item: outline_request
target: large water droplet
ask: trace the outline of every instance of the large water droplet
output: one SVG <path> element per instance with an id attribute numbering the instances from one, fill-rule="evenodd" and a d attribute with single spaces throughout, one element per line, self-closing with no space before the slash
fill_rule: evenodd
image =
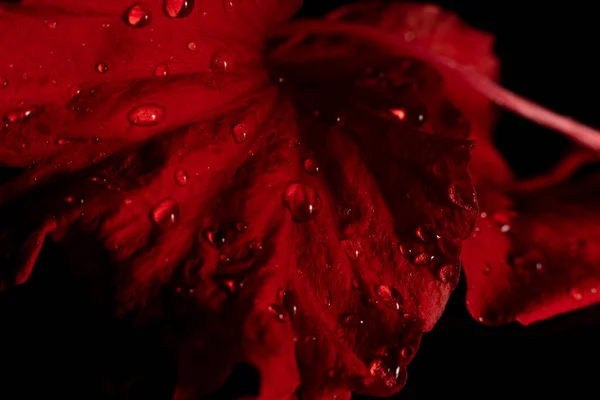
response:
<path id="1" fill-rule="evenodd" d="M 156 125 L 160 123 L 164 120 L 165 116 L 165 110 L 163 107 L 153 104 L 147 104 L 140 106 L 136 107 L 127 114 L 127 118 L 129 122 L 135 125 L 142 126 L 152 126 Z"/>
<path id="2" fill-rule="evenodd" d="M 452 202 L 459 207 L 464 209 L 468 211 L 473 210 L 477 205 L 477 199 L 475 191 L 473 187 L 470 183 L 455 182 L 449 185 L 448 190 L 449 197 Z"/>
<path id="3" fill-rule="evenodd" d="M 211 59 L 211 68 L 213 72 L 217 74 L 221 74 L 226 73 L 231 71 L 233 64 L 233 59 L 232 55 L 223 49 L 218 49 L 220 50 L 215 51 Z"/>
<path id="4" fill-rule="evenodd" d="M 322 206 L 321 199 L 318 193 L 312 189 L 304 185 L 297 183 L 292 183 L 285 189 L 283 198 L 284 204 L 289 211 L 291 215 L 292 220 L 300 223 L 309 221 L 311 219 L 320 212 Z"/>
<path id="5" fill-rule="evenodd" d="M 154 76 L 159 77 L 165 77 L 168 75 L 169 71 L 168 65 L 163 63 L 159 64 L 158 64 L 154 70 Z"/>
<path id="6" fill-rule="evenodd" d="M 131 6 L 125 14 L 124 17 L 125 22 L 130 26 L 136 28 L 140 28 L 145 27 L 149 25 L 152 19 L 152 15 L 150 11 L 142 5 L 138 4 Z"/>
<path id="7" fill-rule="evenodd" d="M 319 171 L 319 166 L 317 161 L 313 158 L 307 158 L 309 159 L 305 159 L 303 165 L 306 172 L 310 175 L 316 175 Z"/>
<path id="8" fill-rule="evenodd" d="M 97 72 L 103 74 L 107 72 L 108 70 L 108 66 L 107 64 L 103 62 L 100 62 L 96 64 L 95 68 Z"/>
<path id="9" fill-rule="evenodd" d="M 249 135 L 249 128 L 247 124 L 243 123 L 239 123 L 234 126 L 232 130 L 232 134 L 233 138 L 236 143 L 240 144 L 246 141 Z"/>
<path id="10" fill-rule="evenodd" d="M 151 213 L 151 219 L 158 225 L 163 228 L 168 227 L 177 223 L 179 219 L 179 207 L 177 203 L 174 199 L 170 198 L 165 198 L 157 204 L 154 208 Z"/>
<path id="11" fill-rule="evenodd" d="M 375 288 L 375 293 L 379 299 L 381 303 L 386 306 L 396 308 L 398 311 L 400 308 L 400 295 L 398 291 L 394 288 L 386 285 L 376 285 Z"/>
<path id="12" fill-rule="evenodd" d="M 192 41 L 190 41 L 189 43 L 188 41 L 187 48 L 191 51 L 195 51 L 197 50 L 197 46 L 196 42 Z"/>
<path id="13" fill-rule="evenodd" d="M 193 10 L 195 1 L 193 0 L 165 0 L 165 11 L 168 16 L 172 18 L 182 18 L 186 17 L 191 14 L 192 10 Z"/>
<path id="14" fill-rule="evenodd" d="M 175 172 L 174 177 L 175 181 L 178 185 L 183 186 L 187 185 L 188 181 L 188 176 L 185 170 L 181 169 L 177 169 Z"/>

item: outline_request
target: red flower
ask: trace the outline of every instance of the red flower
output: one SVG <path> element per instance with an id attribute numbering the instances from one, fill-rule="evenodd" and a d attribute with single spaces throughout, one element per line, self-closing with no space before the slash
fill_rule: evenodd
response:
<path id="1" fill-rule="evenodd" d="M 2 288 L 27 281 L 46 237 L 63 246 L 75 271 L 114 281 L 115 303 L 120 316 L 134 315 L 139 323 L 155 318 L 172 320 L 179 357 L 178 399 L 195 398 L 220 386 L 236 362 L 254 364 L 261 374 L 260 399 L 350 397 L 350 390 L 386 397 L 401 388 L 423 332 L 432 329 L 459 277 L 462 242 L 470 237 L 478 218 L 475 238 L 466 241 L 464 258 L 472 314 L 488 323 L 517 319 L 526 323 L 596 301 L 594 274 L 598 250 L 578 230 L 589 218 L 582 206 L 525 198 L 510 204 L 503 192 L 515 180 L 488 139 L 492 118 L 491 99 L 585 142 L 595 146 L 594 133 L 542 110 L 492 84 L 498 66 L 490 51 L 492 38 L 465 27 L 457 18 L 431 6 L 366 4 L 342 9 L 326 21 L 303 22 L 275 28 L 297 10 L 300 1 L 170 0 L 120 1 L 26 0 L 0 7 L 2 62 L 0 69 L 0 112 L 5 118 L 0 130 L 0 163 L 13 168 L 14 176 L 0 187 Z M 481 215 L 468 168 L 474 138 L 478 141 L 471 168 L 483 202 Z M 280 45 L 266 40 L 270 37 L 300 34 Z M 554 230 L 572 233 L 568 248 Z M 551 214 L 558 207 L 565 216 Z M 582 267 L 572 268 L 573 257 Z"/>

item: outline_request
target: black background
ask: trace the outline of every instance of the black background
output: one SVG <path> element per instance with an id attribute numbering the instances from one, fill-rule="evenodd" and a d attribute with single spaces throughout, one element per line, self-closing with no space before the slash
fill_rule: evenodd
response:
<path id="1" fill-rule="evenodd" d="M 79 300 L 81 288 L 61 274 L 60 255 L 48 248 L 44 258 L 47 262 L 36 271 L 30 283 L 0 297 L 0 399 L 37 398 L 40 390 L 49 397 L 91 399 L 116 398 L 168 399 L 174 378 L 174 361 L 151 328 L 141 332 L 132 332 L 109 316 L 100 314 Z M 436 329 L 424 337 L 420 351 L 409 368 L 409 382 L 396 399 L 447 397 L 478 398 L 500 395 L 569 397 L 596 396 L 600 357 L 600 307 L 595 307 L 566 315 L 528 327 L 513 325 L 497 328 L 485 327 L 474 322 L 467 313 L 464 304 L 464 281 L 461 281 Z M 470 0 L 436 2 L 457 13 L 471 25 L 494 33 L 497 37 L 496 51 L 502 63 L 504 85 L 520 94 L 593 126 L 600 127 L 600 115 L 596 98 L 600 90 L 597 15 L 585 1 L 554 2 L 523 2 Z M 523 177 L 541 172 L 551 167 L 565 151 L 567 141 L 554 133 L 504 112 L 496 131 L 496 141 L 513 168 Z M 317 16 L 347 2 L 336 0 L 306 0 L 303 16 Z M 216 394 L 213 398 L 230 398 L 238 386 L 247 386 L 249 373 L 242 370 L 225 391 Z"/>

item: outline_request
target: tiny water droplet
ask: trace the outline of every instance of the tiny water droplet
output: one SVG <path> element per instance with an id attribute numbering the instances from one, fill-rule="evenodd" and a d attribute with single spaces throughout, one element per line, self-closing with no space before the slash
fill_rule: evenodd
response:
<path id="1" fill-rule="evenodd" d="M 234 126 L 232 130 L 232 134 L 233 138 L 236 143 L 240 144 L 246 141 L 248 137 L 249 133 L 249 129 L 247 125 L 243 123 L 239 123 Z"/>
<path id="2" fill-rule="evenodd" d="M 103 74 L 107 72 L 108 70 L 108 66 L 107 64 L 103 62 L 100 62 L 96 64 L 95 68 L 97 72 Z"/>
<path id="3" fill-rule="evenodd" d="M 340 321 L 342 325 L 348 328 L 355 328 L 363 324 L 363 322 L 357 315 L 353 314 L 345 314 L 347 315 L 342 315 Z"/>
<path id="4" fill-rule="evenodd" d="M 168 75 L 169 71 L 168 65 L 163 63 L 161 63 L 156 66 L 154 70 L 154 76 L 157 77 L 165 77 Z"/>
<path id="5" fill-rule="evenodd" d="M 386 285 L 375 285 L 375 293 L 383 305 L 395 308 L 398 310 L 400 309 L 400 295 L 398 291 L 394 288 Z"/>
<path id="6" fill-rule="evenodd" d="M 460 267 L 456 264 L 448 264 L 441 267 L 438 272 L 438 278 L 441 282 L 446 283 L 457 284 L 460 272 Z"/>
<path id="7" fill-rule="evenodd" d="M 175 172 L 174 177 L 175 181 L 178 185 L 183 186 L 187 185 L 188 181 L 188 176 L 185 170 L 181 169 L 177 169 Z"/>
<path id="8" fill-rule="evenodd" d="M 58 23 L 54 20 L 47 20 L 46 22 L 46 26 L 51 29 L 52 29 L 56 28 L 57 24 Z"/>
<path id="9" fill-rule="evenodd" d="M 8 87 L 9 82 L 7 77 L 0 76 L 0 89 Z"/>
<path id="10" fill-rule="evenodd" d="M 213 246 L 218 247 L 220 247 L 225 244 L 227 240 L 226 239 L 225 234 L 221 231 L 217 229 L 206 229 L 203 233 L 203 235 L 206 241 Z"/>
<path id="11" fill-rule="evenodd" d="M 211 59 L 211 68 L 213 72 L 217 74 L 221 74 L 226 73 L 231 71 L 233 63 L 233 58 L 230 53 L 221 49 L 214 52 Z"/>
<path id="12" fill-rule="evenodd" d="M 71 144 L 71 140 L 67 138 L 60 138 L 56 140 L 56 144 L 62 146 Z"/>
<path id="13" fill-rule="evenodd" d="M 272 304 L 268 307 L 268 311 L 272 314 L 278 319 L 276 320 L 283 321 L 285 318 L 285 312 L 283 308 L 280 305 L 276 304 Z"/>
<path id="14" fill-rule="evenodd" d="M 256 252 L 257 251 L 262 251 L 263 249 L 262 243 L 260 241 L 256 240 L 253 240 L 248 243 L 248 248 L 252 251 Z"/>
<path id="15" fill-rule="evenodd" d="M 331 295 L 328 291 L 324 296 L 323 299 L 323 304 L 325 307 L 326 308 L 330 308 L 332 304 L 332 300 Z"/>
<path id="16" fill-rule="evenodd" d="M 188 41 L 187 48 L 191 51 L 196 51 L 197 49 L 197 45 L 194 41 L 190 41 L 189 43 Z"/>
<path id="17" fill-rule="evenodd" d="M 186 17 L 191 14 L 193 10 L 195 1 L 193 0 L 165 0 L 165 11 L 167 15 L 172 18 L 182 18 Z"/>
<path id="18" fill-rule="evenodd" d="M 247 230 L 248 228 L 248 223 L 245 221 L 238 221 L 236 224 L 236 228 L 238 232 L 243 232 Z"/>
<path id="19" fill-rule="evenodd" d="M 439 238 L 436 234 L 433 229 L 430 225 L 422 225 L 417 228 L 415 233 L 418 238 L 424 242 L 432 242 L 438 239 Z"/>
<path id="20" fill-rule="evenodd" d="M 583 298 L 583 293 L 580 289 L 576 288 L 572 288 L 570 291 L 570 294 L 573 300 L 578 301 L 582 300 Z"/>
<path id="21" fill-rule="evenodd" d="M 236 7 L 236 0 L 223 0 L 223 7 L 226 13 L 229 13 L 234 11 Z"/>
<path id="22" fill-rule="evenodd" d="M 127 114 L 127 118 L 129 122 L 135 125 L 142 126 L 152 126 L 156 125 L 160 123 L 164 120 L 165 116 L 165 110 L 163 107 L 153 104 L 146 104 L 134 108 Z"/>
<path id="23" fill-rule="evenodd" d="M 343 249 L 348 257 L 351 261 L 356 261 L 360 259 L 361 255 L 361 246 L 359 242 L 355 240 L 351 239 L 345 239 L 340 242 Z"/>
<path id="24" fill-rule="evenodd" d="M 310 175 L 316 175 L 319 171 L 319 167 L 318 163 L 315 159 L 311 158 L 307 158 L 309 159 L 305 159 L 303 165 L 306 172 Z"/>
<path id="25" fill-rule="evenodd" d="M 400 353 L 400 357 L 403 362 L 407 363 L 411 361 L 415 354 L 415 349 L 411 346 L 406 346 L 401 349 Z"/>
<path id="26" fill-rule="evenodd" d="M 311 219 L 320 212 L 322 206 L 321 199 L 318 193 L 312 189 L 304 185 L 297 183 L 292 183 L 285 189 L 283 198 L 284 204 L 290 213 L 293 221 L 301 223 L 309 221 Z"/>
<path id="27" fill-rule="evenodd" d="M 91 144 L 100 144 L 102 140 L 101 139 L 100 137 L 96 136 L 95 136 L 91 138 L 90 141 Z"/>
<path id="28" fill-rule="evenodd" d="M 124 17 L 125 22 L 130 26 L 136 28 L 140 28 L 148 26 L 152 20 L 152 16 L 151 12 L 142 5 L 136 4 L 129 8 L 125 14 Z"/>
<path id="29" fill-rule="evenodd" d="M 32 106 L 30 107 L 22 108 L 11 111 L 5 114 L 4 118 L 7 123 L 13 124 L 23 122 L 40 110 L 36 107 Z"/>
<path id="30" fill-rule="evenodd" d="M 398 120 L 403 121 L 405 120 L 407 116 L 407 112 L 406 110 L 402 108 L 397 108 L 399 109 L 391 109 L 390 112 L 393 116 L 395 116 Z"/>
<path id="31" fill-rule="evenodd" d="M 177 223 L 179 219 L 179 207 L 177 203 L 174 199 L 170 198 L 165 198 L 158 203 L 151 212 L 151 218 L 159 227 L 165 228 L 173 225 Z"/>
<path id="32" fill-rule="evenodd" d="M 454 182 L 449 185 L 448 190 L 448 194 L 450 199 L 455 205 L 468 211 L 475 209 L 477 205 L 477 199 L 475 191 L 473 187 L 470 183 L 460 182 Z"/>
<path id="33" fill-rule="evenodd" d="M 423 245 L 419 243 L 413 242 L 404 242 L 399 245 L 399 250 L 402 256 L 406 257 L 419 255 L 419 254 L 423 253 L 424 249 Z"/>

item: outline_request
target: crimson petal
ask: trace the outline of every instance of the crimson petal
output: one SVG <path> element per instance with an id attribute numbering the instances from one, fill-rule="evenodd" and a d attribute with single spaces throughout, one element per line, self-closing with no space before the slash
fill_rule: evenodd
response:
<path id="1" fill-rule="evenodd" d="M 180 365 L 177 399 L 196 398 L 221 384 L 235 363 L 252 363 L 261 373 L 260 398 L 288 398 L 297 390 L 304 399 L 333 395 L 348 399 L 350 390 L 388 396 L 403 387 L 409 363 L 424 331 L 432 328 L 457 282 L 461 241 L 471 234 L 478 206 L 468 171 L 471 144 L 467 131 L 454 129 L 461 115 L 445 97 L 439 74 L 422 63 L 368 51 L 364 60 L 355 61 L 358 45 L 325 43 L 303 46 L 268 67 L 282 87 L 272 85 L 261 63 L 262 37 L 270 23 L 292 13 L 294 5 L 277 1 L 239 2 L 204 1 L 189 12 L 165 14 L 163 2 L 149 2 L 131 18 L 122 19 L 134 4 L 64 2 L 32 1 L 1 9 L 2 44 L 14 66 L 0 72 L 8 81 L 0 107 L 8 122 L 2 131 L 2 163 L 17 167 L 31 167 L 0 188 L 3 221 L 7 221 L 0 246 L 3 255 L 10 257 L 1 270 L 3 286 L 25 282 L 46 235 L 65 248 L 72 265 L 114 278 L 120 316 L 136 316 L 140 322 L 157 316 L 173 318 Z M 41 35 L 53 29 L 44 47 L 23 56 L 26 40 Z M 437 117 L 446 109 L 456 117 L 446 124 Z"/>

